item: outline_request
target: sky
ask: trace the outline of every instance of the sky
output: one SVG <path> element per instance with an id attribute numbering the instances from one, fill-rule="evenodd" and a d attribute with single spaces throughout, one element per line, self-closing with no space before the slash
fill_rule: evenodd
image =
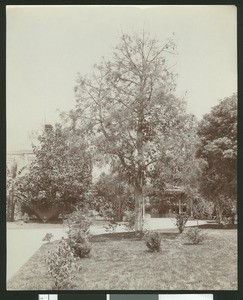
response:
<path id="1" fill-rule="evenodd" d="M 164 6 L 144 6 L 7 6 L 7 13 L 7 110 L 7 150 L 26 150 L 30 148 L 30 142 L 29 135 L 42 127 L 46 123 L 54 123 L 59 121 L 59 111 L 67 111 L 74 108 L 75 102 L 74 88 L 78 72 L 82 75 L 90 73 L 94 64 L 101 61 L 102 56 L 108 59 L 111 57 L 112 49 L 118 43 L 122 32 L 131 34 L 145 31 L 163 43 L 167 38 L 174 36 L 179 53 L 173 59 L 173 71 L 178 74 L 176 96 L 183 97 L 186 93 L 188 112 L 196 114 L 198 120 L 223 98 L 230 96 L 237 91 L 237 38 L 236 7 L 231 5 L 189 6 Z"/>

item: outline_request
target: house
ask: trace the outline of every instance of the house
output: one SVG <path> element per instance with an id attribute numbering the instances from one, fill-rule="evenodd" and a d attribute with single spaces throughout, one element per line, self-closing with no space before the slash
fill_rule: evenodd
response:
<path id="1" fill-rule="evenodd" d="M 151 210 L 151 217 L 174 217 L 175 213 L 179 213 L 187 211 L 187 196 L 184 188 L 179 186 L 177 186 L 167 185 L 164 190 L 164 192 L 159 198 L 159 200 L 157 196 L 156 204 L 157 203 L 155 208 L 154 206 Z"/>

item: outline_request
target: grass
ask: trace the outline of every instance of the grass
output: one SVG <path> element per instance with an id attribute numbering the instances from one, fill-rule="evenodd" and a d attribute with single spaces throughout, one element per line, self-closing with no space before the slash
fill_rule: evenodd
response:
<path id="1" fill-rule="evenodd" d="M 207 233 L 207 238 L 202 244 L 196 245 L 190 245 L 185 238 L 184 232 L 182 235 L 171 233 L 162 233 L 161 251 L 157 253 L 149 252 L 143 240 L 131 233 L 113 234 L 97 236 L 93 238 L 93 245 L 91 256 L 80 260 L 82 270 L 77 274 L 75 284 L 77 290 L 237 290 L 237 230 L 203 229 L 203 232 Z M 7 290 L 51 290 L 53 282 L 51 278 L 46 275 L 47 266 L 45 263 L 45 258 L 49 250 L 54 250 L 57 246 L 57 242 L 44 244 L 37 252 L 19 271 L 15 276 L 8 281 L 7 286 Z"/>

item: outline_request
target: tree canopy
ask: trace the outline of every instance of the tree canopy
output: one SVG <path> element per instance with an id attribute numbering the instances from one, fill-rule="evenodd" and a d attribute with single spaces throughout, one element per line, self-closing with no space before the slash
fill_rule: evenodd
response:
<path id="1" fill-rule="evenodd" d="M 236 209 L 237 187 L 237 95 L 233 94 L 232 96 L 222 99 L 219 104 L 212 108 L 211 112 L 205 115 L 200 123 L 198 133 L 201 139 L 201 146 L 198 152 L 198 156 L 206 160 L 207 164 L 201 181 L 201 189 L 204 195 L 215 202 L 217 212 L 220 216 L 231 209 Z"/>
<path id="2" fill-rule="evenodd" d="M 154 177 L 156 172 L 164 172 L 168 160 L 173 161 L 175 156 L 183 161 L 188 149 L 194 143 L 195 133 L 194 119 L 186 113 L 186 107 L 184 102 L 173 95 L 176 85 L 176 76 L 171 69 L 170 56 L 176 54 L 176 45 L 172 39 L 168 39 L 162 46 L 158 40 L 152 38 L 144 32 L 140 35 L 131 36 L 123 34 L 118 45 L 114 49 L 112 59 L 108 61 L 104 59 L 101 64 L 94 66 L 94 72 L 89 76 L 79 76 L 75 87 L 76 97 L 76 108 L 70 112 L 69 117 L 72 123 L 72 128 L 85 128 L 86 133 L 95 149 L 100 153 L 107 155 L 113 160 L 119 160 L 123 170 L 133 187 L 135 195 L 135 229 L 138 231 L 142 230 L 142 213 L 143 191 L 147 178 Z M 176 165 L 171 173 L 176 174 Z"/>
<path id="3" fill-rule="evenodd" d="M 59 213 L 63 211 L 67 212 L 72 206 L 84 201 L 85 194 L 91 183 L 91 171 L 92 166 L 90 157 L 85 150 L 85 143 L 78 143 L 75 137 L 61 127 L 58 123 L 54 128 L 50 128 L 44 131 L 39 138 L 39 145 L 34 147 L 33 149 L 36 156 L 36 160 L 31 165 L 28 171 L 24 176 L 20 178 L 20 189 L 22 192 L 22 203 L 25 208 L 44 220 L 51 217 L 51 211 Z"/>

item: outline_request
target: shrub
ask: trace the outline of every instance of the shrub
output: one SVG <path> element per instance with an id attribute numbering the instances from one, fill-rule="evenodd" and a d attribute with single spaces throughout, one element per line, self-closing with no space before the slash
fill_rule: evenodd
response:
<path id="1" fill-rule="evenodd" d="M 70 246 L 63 238 L 59 243 L 57 250 L 52 252 L 48 252 L 48 257 L 46 258 L 46 262 L 48 265 L 48 273 L 54 280 L 54 284 L 53 289 L 58 290 L 72 288 L 73 286 L 73 282 L 75 278 L 77 271 L 80 271 L 81 267 L 77 265 L 77 260 L 74 255 Z"/>
<path id="2" fill-rule="evenodd" d="M 130 211 L 125 211 L 124 214 L 124 222 L 126 222 L 125 225 L 126 226 L 128 230 L 134 230 L 135 226 L 135 216 L 134 212 Z"/>
<path id="3" fill-rule="evenodd" d="M 179 230 L 180 234 L 181 233 L 183 232 L 187 221 L 189 217 L 185 212 L 181 213 L 180 213 L 176 215 L 176 225 Z"/>
<path id="4" fill-rule="evenodd" d="M 76 209 L 75 211 L 68 215 L 66 221 L 65 219 L 65 224 L 67 225 L 70 230 L 70 228 L 75 229 L 81 229 L 88 234 L 89 234 L 89 231 L 91 223 L 90 219 L 87 217 L 83 210 L 79 209 Z"/>
<path id="5" fill-rule="evenodd" d="M 47 234 L 43 237 L 42 241 L 45 241 L 50 242 L 53 237 L 53 234 L 51 233 L 45 233 Z"/>
<path id="6" fill-rule="evenodd" d="M 235 222 L 232 222 L 232 217 L 230 216 L 223 216 L 219 225 L 221 226 L 219 227 L 226 228 L 233 223 Z"/>
<path id="7" fill-rule="evenodd" d="M 153 252 L 158 251 L 156 252 L 160 251 L 161 241 L 161 237 L 159 233 L 157 232 L 149 231 L 145 233 L 144 238 L 143 238 L 147 247 Z"/>
<path id="8" fill-rule="evenodd" d="M 156 208 L 152 208 L 151 211 L 151 216 L 154 217 L 159 217 L 159 210 Z"/>
<path id="9" fill-rule="evenodd" d="M 121 225 L 113 221 L 109 221 L 109 222 L 105 227 L 106 232 L 113 233 L 114 233 L 118 226 L 119 226 Z"/>
<path id="10" fill-rule="evenodd" d="M 90 242 L 90 238 L 91 236 L 90 231 L 90 227 L 91 223 L 82 210 L 77 210 L 75 211 L 71 214 L 70 215 L 66 221 L 66 224 L 68 228 L 67 234 L 68 236 L 68 240 L 67 240 L 69 245 L 73 251 L 74 255 L 79 257 L 81 258 L 86 256 L 90 253 L 92 246 Z"/>
<path id="11" fill-rule="evenodd" d="M 29 221 L 29 215 L 26 213 L 24 213 L 22 220 L 23 218 L 23 222 L 28 223 Z"/>
<path id="12" fill-rule="evenodd" d="M 196 227 L 193 227 L 189 229 L 186 233 L 186 235 L 190 242 L 194 243 L 192 244 L 197 244 L 201 243 L 205 239 L 206 235 L 205 233 L 202 233 L 202 231 Z"/>
<path id="13" fill-rule="evenodd" d="M 77 230 L 78 229 L 72 229 L 68 231 L 68 242 L 70 246 L 73 251 L 75 256 L 82 258 L 86 256 L 90 253 L 92 246 L 92 245 L 89 240 L 89 237 L 87 233 L 81 229 Z"/>

